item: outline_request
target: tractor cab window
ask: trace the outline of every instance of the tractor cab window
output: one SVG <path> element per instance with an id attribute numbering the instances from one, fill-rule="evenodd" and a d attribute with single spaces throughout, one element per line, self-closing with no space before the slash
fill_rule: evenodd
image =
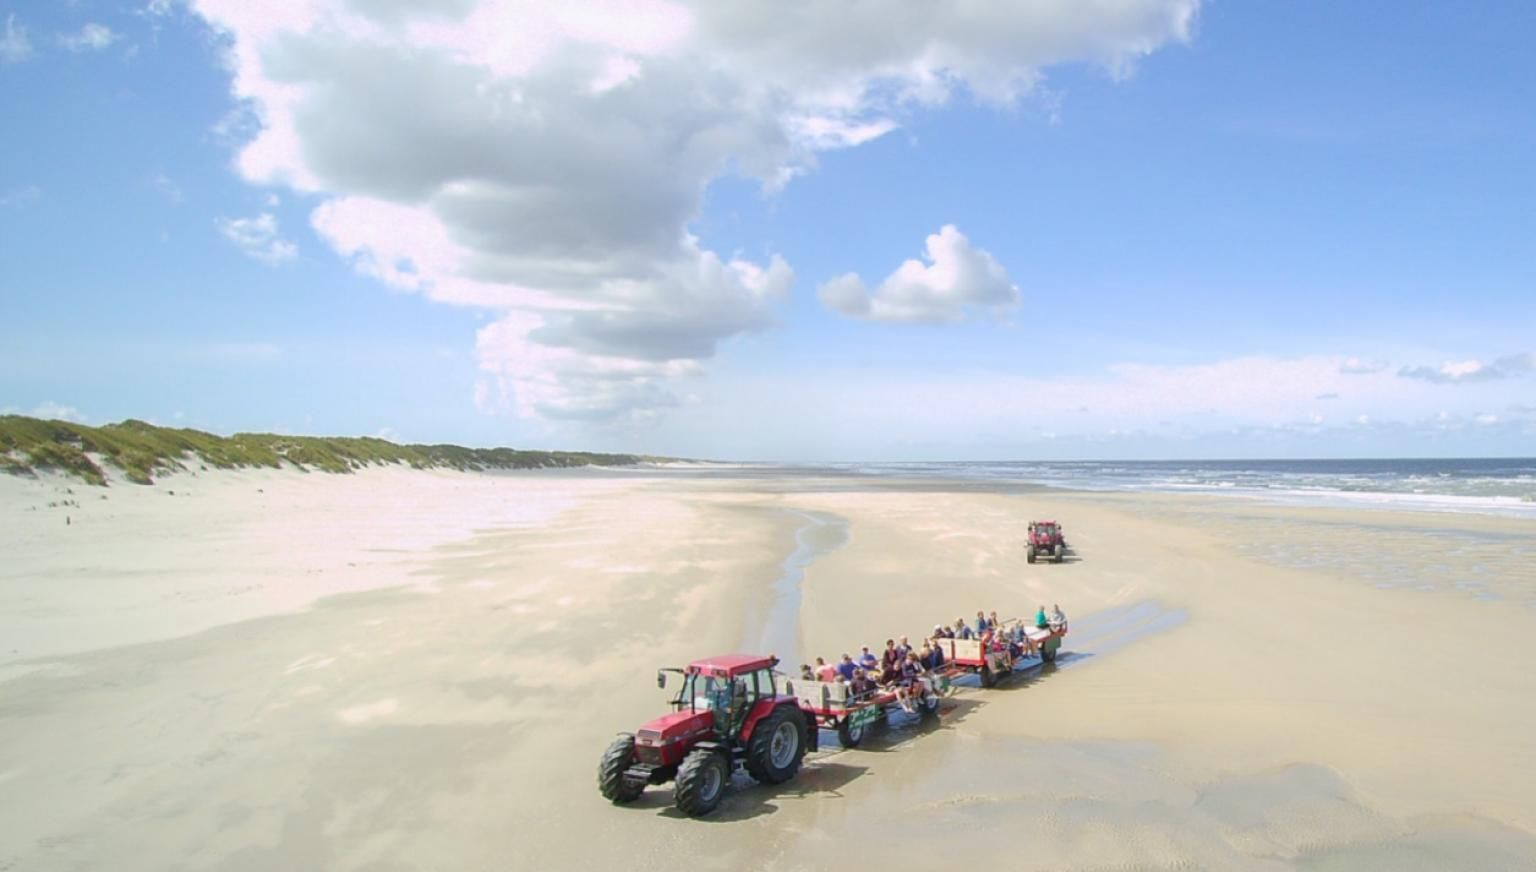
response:
<path id="1" fill-rule="evenodd" d="M 773 675 L 771 669 L 759 669 L 747 676 L 749 683 L 749 693 L 753 701 L 759 698 L 769 698 L 773 696 L 775 691 Z"/>
<path id="2" fill-rule="evenodd" d="M 691 705 L 692 710 L 696 712 L 707 711 L 714 711 L 718 718 L 724 714 L 729 704 L 731 688 L 728 680 L 696 672 L 687 677 L 680 699 Z"/>

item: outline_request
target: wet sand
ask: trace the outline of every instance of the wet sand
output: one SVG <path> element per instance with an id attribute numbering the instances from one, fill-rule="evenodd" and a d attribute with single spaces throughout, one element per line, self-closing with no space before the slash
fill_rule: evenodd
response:
<path id="1" fill-rule="evenodd" d="M 1254 506 L 1220 499 L 1020 492 L 994 486 L 761 474 L 573 473 L 502 476 L 377 470 L 353 476 L 221 473 L 102 491 L 59 481 L 1 479 L 0 656 L 0 869 L 298 869 L 833 868 L 934 857 L 993 859 L 1015 869 L 1530 869 L 1536 864 L 1535 742 L 1536 676 L 1526 665 L 1536 613 L 1523 599 L 1536 528 L 1510 519 Z M 1074 618 L 1064 658 L 990 691 L 962 688 L 934 726 L 901 718 L 845 752 L 830 733 L 797 780 L 772 789 L 741 782 L 709 820 L 682 819 L 664 786 L 619 809 L 596 795 L 595 762 L 611 736 L 664 710 L 652 669 L 753 643 L 773 646 L 788 662 L 851 651 L 984 609 L 1019 615 L 1055 601 Z M 1484 598 L 1453 583 L 1381 588 L 1378 563 L 1432 561 L 1444 542 L 1423 530 L 1448 526 L 1480 543 Z M 1024 523 L 1042 515 L 1062 520 L 1075 552 L 1065 565 L 1026 565 L 1020 544 Z"/>

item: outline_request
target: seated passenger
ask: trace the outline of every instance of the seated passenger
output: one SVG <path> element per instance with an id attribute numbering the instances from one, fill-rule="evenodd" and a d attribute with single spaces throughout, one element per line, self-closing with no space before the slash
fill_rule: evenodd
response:
<path id="1" fill-rule="evenodd" d="M 879 680 L 881 684 L 888 684 L 894 681 L 899 677 L 900 659 L 897 654 L 894 639 L 888 639 L 881 660 L 881 672 Z"/>
<path id="2" fill-rule="evenodd" d="M 855 668 L 854 676 L 849 686 L 853 699 L 860 700 L 872 695 L 876 690 L 876 685 L 869 677 L 863 668 Z"/>
<path id="3" fill-rule="evenodd" d="M 1036 628 L 1045 629 L 1049 627 L 1049 622 L 1043 604 L 1041 604 L 1038 609 L 1035 621 Z"/>
<path id="4" fill-rule="evenodd" d="M 815 681 L 816 678 L 811 666 L 808 664 L 802 664 L 801 671 L 801 679 L 808 681 Z"/>
<path id="5" fill-rule="evenodd" d="M 836 671 L 840 679 L 846 682 L 851 682 L 856 668 L 851 656 L 846 653 L 842 655 L 842 660 L 836 667 Z"/>
<path id="6" fill-rule="evenodd" d="M 969 640 L 975 637 L 970 627 L 961 619 L 957 618 L 955 624 L 955 637 L 964 640 Z"/>
<path id="7" fill-rule="evenodd" d="M 991 629 L 995 631 L 1001 628 L 1001 624 L 996 611 L 991 611 L 988 616 L 988 621 Z"/>
<path id="8" fill-rule="evenodd" d="M 912 652 L 912 647 L 907 636 L 903 635 L 900 640 L 895 649 L 899 659 L 905 659 L 908 654 Z"/>
<path id="9" fill-rule="evenodd" d="M 858 665 L 868 672 L 873 672 L 879 667 L 879 659 L 871 653 L 868 646 L 863 646 L 861 655 L 858 659 Z"/>
<path id="10" fill-rule="evenodd" d="M 815 673 L 818 681 L 827 682 L 834 682 L 837 678 L 837 672 L 835 667 L 825 662 L 824 658 L 817 656 L 816 661 Z"/>
<path id="11" fill-rule="evenodd" d="M 1050 618 L 1050 622 L 1054 629 L 1064 629 L 1067 624 L 1067 619 L 1063 611 L 1060 609 L 1059 604 L 1053 604 L 1053 610 Z"/>
<path id="12" fill-rule="evenodd" d="M 915 708 L 912 704 L 912 700 L 919 698 L 922 692 L 922 681 L 925 671 L 919 662 L 915 653 L 909 653 L 906 659 L 900 665 L 900 677 L 897 683 L 897 699 L 904 711 L 915 714 Z"/>

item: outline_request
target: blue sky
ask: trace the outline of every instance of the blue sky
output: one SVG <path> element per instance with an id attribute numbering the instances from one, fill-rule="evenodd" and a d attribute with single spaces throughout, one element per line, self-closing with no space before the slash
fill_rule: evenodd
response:
<path id="1" fill-rule="evenodd" d="M 851 6 L 637 4 L 562 12 L 489 1 L 306 0 L 264 10 L 225 0 L 0 4 L 0 408 L 105 422 L 130 416 L 206 429 L 375 434 L 406 440 L 625 450 L 725 458 L 850 459 L 1449 455 L 1531 455 L 1536 442 L 1536 165 L 1536 10 L 1528 4 L 1216 3 L 1168 0 L 1097 4 L 894 4 L 870 18 Z"/>

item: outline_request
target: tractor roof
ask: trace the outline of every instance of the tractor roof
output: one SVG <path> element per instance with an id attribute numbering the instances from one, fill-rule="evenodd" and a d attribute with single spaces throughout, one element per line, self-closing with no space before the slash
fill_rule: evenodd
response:
<path id="1" fill-rule="evenodd" d="M 1053 520 L 1039 520 L 1031 522 L 1035 525 L 1038 526 L 1044 525 L 1051 526 L 1056 526 L 1057 522 Z"/>
<path id="2" fill-rule="evenodd" d="M 731 676 L 760 669 L 771 668 L 777 663 L 776 659 L 768 655 L 752 654 L 726 654 L 694 661 L 688 665 L 688 672 L 700 672 L 708 674 Z"/>

